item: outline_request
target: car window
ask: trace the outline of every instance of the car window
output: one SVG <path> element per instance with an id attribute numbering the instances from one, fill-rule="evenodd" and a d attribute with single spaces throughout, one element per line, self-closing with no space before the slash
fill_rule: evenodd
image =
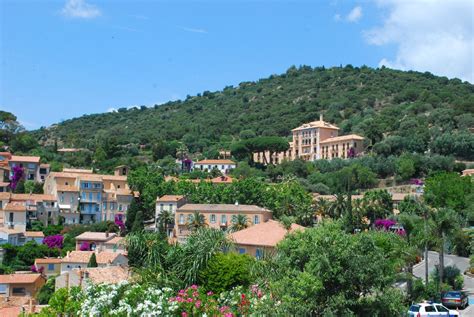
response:
<path id="1" fill-rule="evenodd" d="M 419 312 L 420 308 L 420 306 L 418 305 L 412 305 L 409 310 L 411 312 Z"/>
<path id="2" fill-rule="evenodd" d="M 435 306 L 438 312 L 449 312 L 449 310 L 445 307 L 441 305 L 437 305 Z"/>
<path id="3" fill-rule="evenodd" d="M 435 308 L 432 306 L 429 305 L 424 307 L 425 308 L 425 312 L 436 312 Z"/>
<path id="4" fill-rule="evenodd" d="M 448 292 L 443 296 L 446 297 L 450 297 L 459 298 L 461 297 L 461 293 L 459 292 Z"/>

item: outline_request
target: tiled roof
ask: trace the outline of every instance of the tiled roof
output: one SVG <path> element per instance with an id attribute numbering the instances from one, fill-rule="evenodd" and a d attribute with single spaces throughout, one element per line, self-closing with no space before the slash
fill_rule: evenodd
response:
<path id="1" fill-rule="evenodd" d="M 74 274 L 80 274 L 81 271 L 87 273 L 88 277 L 87 277 L 92 283 L 97 284 L 116 284 L 122 281 L 129 280 L 130 274 L 127 268 L 120 266 L 112 266 L 108 267 L 101 267 L 78 269 L 73 269 Z"/>
<path id="2" fill-rule="evenodd" d="M 11 200 L 20 201 L 26 201 L 31 200 L 36 202 L 47 201 L 56 201 L 56 199 L 54 195 L 46 194 L 12 194 L 11 199 Z"/>
<path id="3" fill-rule="evenodd" d="M 199 161 L 193 164 L 200 164 L 214 164 L 218 165 L 227 164 L 235 165 L 236 163 L 234 161 L 226 159 L 220 159 L 222 160 L 216 159 L 207 159 Z"/>
<path id="4" fill-rule="evenodd" d="M 42 264 L 57 263 L 57 264 L 61 263 L 62 258 L 39 258 L 35 259 L 35 264 Z"/>
<path id="5" fill-rule="evenodd" d="M 16 274 L 0 275 L 0 284 L 26 284 L 35 283 L 38 279 L 42 278 L 40 273 L 17 274 L 19 273 Z"/>
<path id="6" fill-rule="evenodd" d="M 9 185 L 11 183 L 7 182 L 0 182 L 0 187 L 4 187 Z"/>
<path id="7" fill-rule="evenodd" d="M 23 233 L 25 237 L 38 238 L 44 238 L 44 233 L 41 231 L 27 231 Z"/>
<path id="8" fill-rule="evenodd" d="M 326 140 L 320 142 L 320 144 L 330 143 L 335 142 L 345 141 L 356 140 L 364 140 L 364 137 L 358 135 L 352 134 L 349 135 L 339 136 L 326 139 Z"/>
<path id="9" fill-rule="evenodd" d="M 38 156 L 20 156 L 12 155 L 10 162 L 17 162 L 34 163 L 39 163 L 40 161 L 40 157 Z"/>
<path id="10" fill-rule="evenodd" d="M 112 180 L 121 181 L 127 181 L 127 176 L 115 175 L 102 175 L 103 179 L 106 180 L 110 180 L 114 181 Z"/>
<path id="11" fill-rule="evenodd" d="M 324 121 L 320 120 L 319 121 L 315 121 L 307 123 L 304 124 L 294 129 L 292 129 L 292 131 L 305 130 L 303 129 L 314 128 L 324 128 L 329 129 L 338 130 L 340 129 L 336 126 Z"/>
<path id="12" fill-rule="evenodd" d="M 9 200 L 11 196 L 11 193 L 7 192 L 0 192 L 0 200 Z"/>
<path id="13" fill-rule="evenodd" d="M 231 183 L 235 180 L 232 177 L 228 176 L 219 176 L 212 179 L 211 180 L 212 183 L 218 183 L 216 184 L 223 183 Z"/>
<path id="14" fill-rule="evenodd" d="M 18 212 L 26 211 L 26 205 L 22 203 L 7 203 L 3 208 L 3 210 L 7 211 L 11 211 Z"/>
<path id="15" fill-rule="evenodd" d="M 275 247 L 288 233 L 292 233 L 298 230 L 304 230 L 305 228 L 301 226 L 296 224 L 292 224 L 289 230 L 285 229 L 283 225 L 277 221 L 273 220 L 268 220 L 267 222 L 261 223 L 236 232 L 230 234 L 229 237 L 232 240 L 237 244 L 242 245 L 249 245 L 271 247 Z"/>
<path id="16" fill-rule="evenodd" d="M 0 231 L 8 234 L 20 234 L 24 232 L 16 229 L 11 229 L 3 227 L 0 227 Z"/>
<path id="17" fill-rule="evenodd" d="M 93 172 L 93 170 L 91 169 L 83 169 L 67 168 L 63 168 L 63 171 L 61 172 L 68 173 L 81 173 L 92 174 Z"/>
<path id="18" fill-rule="evenodd" d="M 105 242 L 104 244 L 113 245 L 117 244 L 121 244 L 125 241 L 123 237 L 115 237 L 110 240 Z"/>
<path id="19" fill-rule="evenodd" d="M 67 256 L 62 259 L 61 263 L 88 263 L 94 251 L 71 251 Z M 121 254 L 119 253 L 106 251 L 96 252 L 96 260 L 98 264 L 107 264 L 112 262 Z"/>
<path id="20" fill-rule="evenodd" d="M 256 213 L 265 212 L 271 212 L 270 210 L 254 205 L 218 204 L 185 204 L 177 209 L 177 213 L 178 212 L 186 211 L 191 212 L 197 211 L 202 212 L 233 212 L 237 213 L 244 212 L 258 212 Z"/>
<path id="21" fill-rule="evenodd" d="M 157 198 L 156 202 L 157 201 L 166 202 L 176 202 L 184 198 L 184 196 L 182 195 L 164 195 L 164 196 Z"/>
<path id="22" fill-rule="evenodd" d="M 179 178 L 172 176 L 165 176 L 164 178 L 166 182 L 173 181 L 178 181 L 179 179 Z"/>
<path id="23" fill-rule="evenodd" d="M 40 164 L 40 168 L 49 168 L 50 166 L 50 164 L 43 163 L 45 164 Z"/>
<path id="24" fill-rule="evenodd" d="M 115 237 L 116 237 L 116 233 L 108 233 L 108 237 L 106 232 L 84 232 L 76 237 L 75 239 L 78 240 L 82 240 L 101 241 L 106 241 L 110 240 Z"/>

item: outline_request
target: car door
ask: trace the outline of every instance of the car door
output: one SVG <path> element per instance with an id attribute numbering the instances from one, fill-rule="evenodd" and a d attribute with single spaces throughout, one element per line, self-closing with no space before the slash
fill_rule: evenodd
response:
<path id="1" fill-rule="evenodd" d="M 441 305 L 434 305 L 438 313 L 437 317 L 438 316 L 449 317 L 449 309 L 448 309 L 445 307 Z"/>
<path id="2" fill-rule="evenodd" d="M 446 314 L 442 315 L 440 315 L 440 314 L 433 305 L 427 305 L 424 307 L 426 314 L 425 316 L 430 317 L 447 316 Z"/>

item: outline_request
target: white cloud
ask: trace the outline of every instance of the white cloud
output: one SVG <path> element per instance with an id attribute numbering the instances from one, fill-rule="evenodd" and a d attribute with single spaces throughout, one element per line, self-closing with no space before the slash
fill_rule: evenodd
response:
<path id="1" fill-rule="evenodd" d="M 198 28 L 192 28 L 181 26 L 180 27 L 181 29 L 188 32 L 197 33 L 208 33 L 207 30 Z"/>
<path id="2" fill-rule="evenodd" d="M 362 14 L 362 9 L 360 6 L 356 6 L 350 11 L 346 18 L 347 21 L 350 22 L 357 22 L 362 18 L 363 12 Z"/>
<path id="3" fill-rule="evenodd" d="M 100 9 L 94 5 L 88 3 L 84 0 L 68 0 L 60 13 L 64 16 L 74 18 L 81 18 L 88 19 L 97 17 L 101 15 Z"/>
<path id="4" fill-rule="evenodd" d="M 396 56 L 392 58 L 385 57 L 379 62 L 379 66 L 384 65 L 388 67 L 406 70 L 428 71 L 438 75 L 450 77 L 456 77 L 474 83 L 474 48 L 474 33 L 472 13 L 474 9 L 474 2 L 470 0 L 454 0 L 450 1 L 440 0 L 386 0 L 377 2 L 380 7 L 388 10 L 388 14 L 382 26 L 365 32 L 367 42 L 374 45 L 393 45 L 397 47 Z"/>

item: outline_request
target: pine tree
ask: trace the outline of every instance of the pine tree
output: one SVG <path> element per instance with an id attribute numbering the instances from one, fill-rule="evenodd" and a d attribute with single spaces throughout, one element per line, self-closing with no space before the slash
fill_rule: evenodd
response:
<path id="1" fill-rule="evenodd" d="M 95 251 L 90 258 L 89 262 L 87 266 L 88 267 L 98 267 L 97 261 L 96 258 Z"/>
<path id="2" fill-rule="evenodd" d="M 139 198 L 135 198 L 133 199 L 132 199 L 131 203 L 127 211 L 125 224 L 127 232 L 131 232 L 136 216 L 136 215 L 141 208 L 141 204 L 138 199 Z"/>
<path id="3" fill-rule="evenodd" d="M 143 230 L 144 226 L 144 219 L 142 210 L 140 210 L 136 213 L 131 232 L 139 232 Z"/>

